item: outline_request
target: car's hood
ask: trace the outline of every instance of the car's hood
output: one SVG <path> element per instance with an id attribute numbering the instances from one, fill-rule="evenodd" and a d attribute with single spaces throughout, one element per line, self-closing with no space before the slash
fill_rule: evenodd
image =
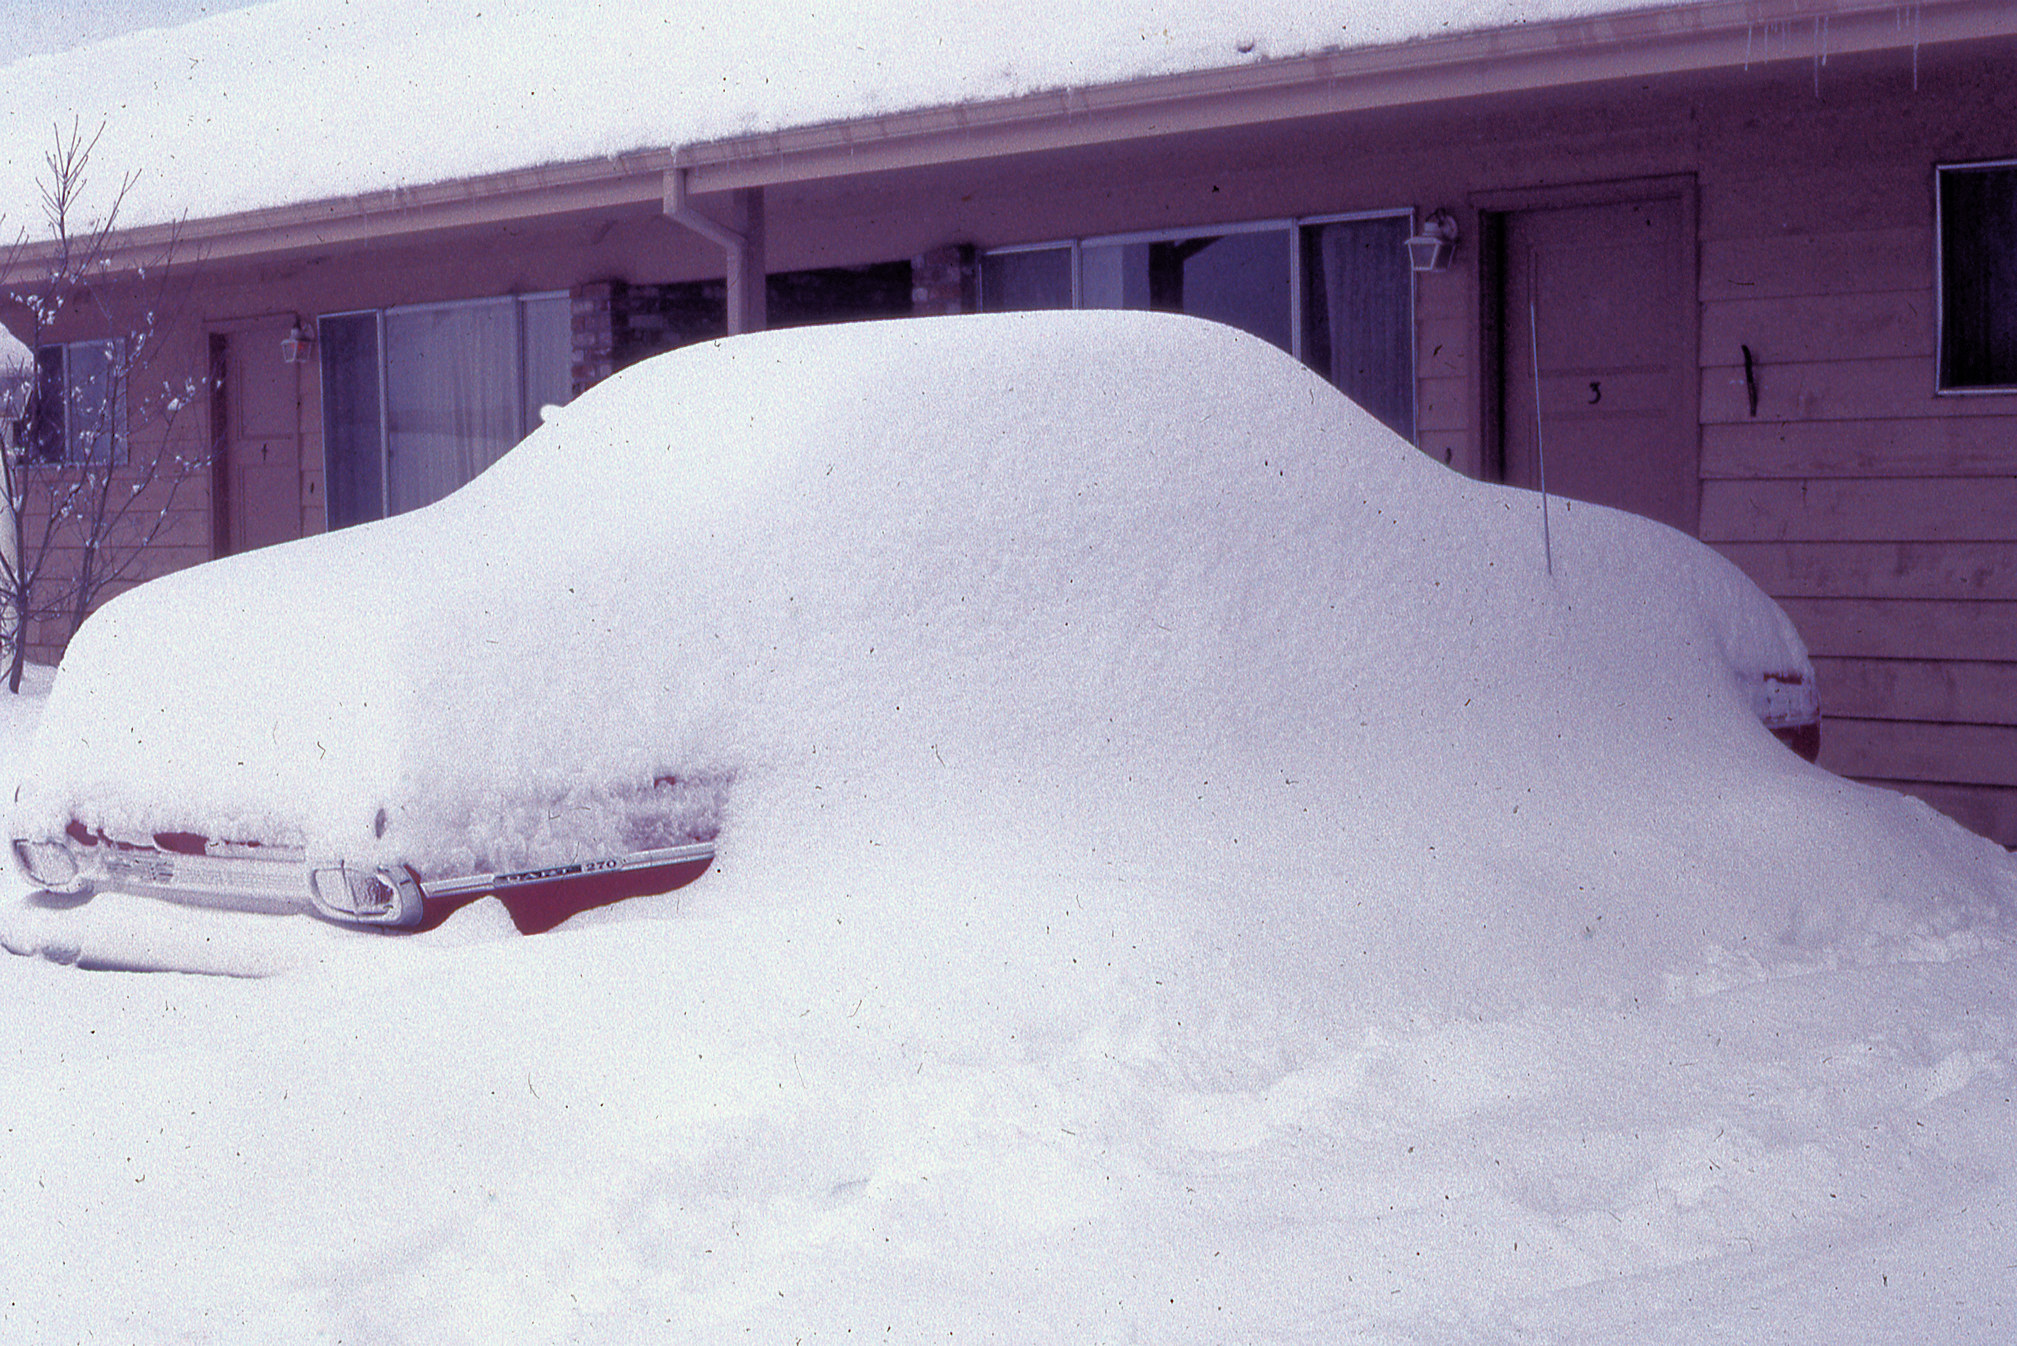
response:
<path id="1" fill-rule="evenodd" d="M 188 829 L 230 839 L 300 845 L 309 834 L 370 836 L 386 767 L 404 752 L 413 724 L 398 702 L 410 687 L 410 669 L 402 666 L 399 569 L 416 563 L 385 531 L 357 530 L 218 561 L 166 577 L 116 598 L 86 622 L 72 642 L 56 679 L 16 806 L 16 831 L 60 831 L 69 819 L 122 836 Z"/>

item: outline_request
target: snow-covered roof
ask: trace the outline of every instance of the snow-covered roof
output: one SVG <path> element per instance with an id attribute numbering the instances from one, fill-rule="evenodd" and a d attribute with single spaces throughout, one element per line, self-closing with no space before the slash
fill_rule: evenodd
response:
<path id="1" fill-rule="evenodd" d="M 694 0 L 272 0 L 171 28 L 149 30 L 0 67 L 0 238 L 43 233 L 37 180 L 60 133 L 101 133 L 81 213 L 100 216 L 133 174 L 117 218 L 128 229 L 227 218 L 232 233 L 272 226 L 272 214 L 304 209 L 316 218 L 406 211 L 465 195 L 532 189 L 660 172 L 671 163 L 783 155 L 793 144 L 839 151 L 820 171 L 866 171 L 852 152 L 879 139 L 930 133 L 968 139 L 955 153 L 989 153 L 977 131 L 1007 115 L 1076 123 L 1076 135 L 1113 107 L 1323 87 L 1338 107 L 1623 74 L 1631 50 L 1644 71 L 1725 66 L 2017 34 L 2017 13 L 2003 0 L 1450 0 L 1424 6 L 1384 0 L 1108 0 L 1005 0 L 955 7 L 900 0 L 752 0 L 727 6 Z M 1381 85 L 1395 71 L 1444 71 L 1439 93 Z M 1281 114 L 1247 104 L 1244 119 Z"/>
<path id="2" fill-rule="evenodd" d="M 101 207 L 126 174 L 139 173 L 119 215 L 126 226 L 201 218 L 815 125 L 1166 76 L 1244 67 L 1315 53 L 1405 44 L 1437 36 L 1676 6 L 1672 0 L 1446 0 L 1431 6 L 1358 0 L 1316 6 L 1296 0 L 1108 0 L 1009 0 L 955 7 L 907 0 L 754 0 L 729 6 L 690 0 L 442 0 L 275 0 L 173 28 L 138 32 L 72 51 L 26 58 L 0 69 L 0 209 L 8 235 L 41 226 L 35 181 L 58 130 L 102 128 L 89 203 Z"/>

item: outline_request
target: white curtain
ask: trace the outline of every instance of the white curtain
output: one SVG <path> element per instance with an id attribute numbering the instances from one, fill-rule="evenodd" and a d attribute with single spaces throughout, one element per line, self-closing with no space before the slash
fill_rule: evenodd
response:
<path id="1" fill-rule="evenodd" d="M 571 300 L 567 294 L 537 296 L 520 301 L 523 333 L 525 414 L 522 433 L 529 434 L 540 426 L 540 408 L 547 405 L 565 405 L 571 397 L 572 363 Z"/>
<path id="2" fill-rule="evenodd" d="M 505 298 L 494 301 L 386 311 L 384 321 L 388 491 L 390 511 L 395 514 L 436 501 L 477 475 L 516 443 L 521 433 L 522 400 L 516 300 Z"/>
<path id="3" fill-rule="evenodd" d="M 1411 221 L 1404 216 L 1371 218 L 1312 226 L 1304 232 L 1316 245 L 1305 249 L 1310 284 L 1306 290 L 1305 358 L 1341 390 L 1405 438 L 1414 439 L 1414 354 L 1413 281 L 1404 249 Z"/>

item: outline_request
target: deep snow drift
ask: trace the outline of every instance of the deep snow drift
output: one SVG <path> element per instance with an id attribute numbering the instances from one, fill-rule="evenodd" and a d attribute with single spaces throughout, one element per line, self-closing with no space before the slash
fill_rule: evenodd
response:
<path id="1" fill-rule="evenodd" d="M 196 750 L 178 705 L 232 705 L 222 666 L 263 677 L 255 634 L 289 562 L 360 547 L 385 562 L 375 601 L 433 613 L 439 659 L 380 725 L 417 798 L 471 795 L 485 770 L 521 776 L 623 750 L 591 707 L 665 730 L 652 749 L 737 772 L 717 869 L 691 888 L 518 940 L 488 902 L 413 940 L 344 935 L 304 918 L 226 917 L 105 896 L 63 911 L 7 900 L 9 946 L 284 974 L 258 983 L 120 976 L 7 959 L 0 1234 L 12 1251 L 0 1335 L 407 1340 L 829 1339 L 1106 1341 L 2005 1340 L 2011 1322 L 2013 861 L 1914 803 L 1840 781 L 1795 759 L 1757 726 L 1731 669 L 1787 654 L 1773 609 L 1702 547 L 1644 522 L 1580 505 L 1555 518 L 1556 574 L 1542 572 L 1534 496 L 1465 482 L 1402 445 L 1264 344 L 1187 320 L 1042 314 L 766 334 L 649 362 L 607 384 L 462 494 L 367 534 L 208 568 L 182 592 L 235 603 L 150 685 L 115 636 L 159 629 L 108 608 L 51 697 L 42 754 L 143 808 L 150 761 Z M 298 735 L 326 663 L 260 685 L 266 739 Z M 401 620 L 342 627 L 370 649 L 418 657 Z M 634 655 L 616 664 L 565 659 L 614 622 Z M 196 790 L 203 807 L 232 809 L 245 780 L 214 772 Z M 403 755 L 400 726 L 425 724 L 456 752 Z M 339 621 L 346 598 L 295 587 L 305 618 Z M 482 606 L 484 572 L 530 602 L 520 615 Z M 508 759 L 485 755 L 486 726 L 527 722 Z M 223 716 L 190 721 L 234 749 L 254 745 Z"/>
<path id="2" fill-rule="evenodd" d="M 1092 995 L 1178 993 L 1157 960 L 1211 955 L 1183 995 L 1277 997 L 1286 939 L 1319 1034 L 1361 1022 L 1397 991 L 1449 1008 L 1518 1003 L 1532 988 L 1644 997 L 1647 959 L 1678 966 L 1711 946 L 1864 945 L 1941 934 L 1998 899 L 1987 847 L 1912 802 L 1855 788 L 1798 761 L 1760 729 L 1739 675 L 1804 659 L 1781 613 L 1725 561 L 1672 531 L 1600 507 L 1555 505 L 1553 575 L 1542 569 L 1537 496 L 1468 481 L 1430 461 L 1267 343 L 1213 324 L 1146 313 L 1007 314 L 804 329 L 694 347 L 632 368 L 582 399 L 465 490 L 426 510 L 171 575 L 106 605 L 71 645 L 16 812 L 16 825 L 55 835 L 73 818 L 116 835 L 172 831 L 295 844 L 353 861 L 497 871 L 583 858 L 600 845 L 586 788 L 672 775 L 734 777 L 711 894 L 777 894 L 842 875 L 941 892 L 1071 890 L 1152 939 Z M 969 949 L 1042 944 L 1019 903 L 986 903 L 990 934 Z"/>

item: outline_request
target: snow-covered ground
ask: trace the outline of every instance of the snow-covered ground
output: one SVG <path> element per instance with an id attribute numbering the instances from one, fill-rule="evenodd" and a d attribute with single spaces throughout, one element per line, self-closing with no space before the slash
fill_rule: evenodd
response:
<path id="1" fill-rule="evenodd" d="M 335 940 L 303 919 L 283 917 L 299 967 L 267 981 L 84 972 L 37 959 L 0 959 L 0 1243 L 8 1249 L 0 1339 L 156 1342 L 770 1341 L 2004 1343 L 2017 1319 L 2017 1149 L 2012 1004 L 2017 958 L 2003 938 L 1961 934 L 1872 965 L 1820 956 L 1725 960 L 1655 1002 L 1601 1009 L 1532 1004 L 1494 1018 L 1384 1016 L 1353 1039 L 1279 1054 L 1252 1021 L 1152 1024 L 1117 1009 L 1056 1034 L 1029 1005 L 1022 1032 L 935 1032 L 932 950 L 914 947 L 916 978 L 821 976 L 818 948 L 860 961 L 859 909 L 803 904 L 470 943 Z M 1110 932 L 1064 904 L 1049 919 L 1076 929 L 1052 950 L 1089 966 L 1111 958 Z M 10 702 L 10 738 L 33 715 Z"/>
<path id="2" fill-rule="evenodd" d="M 285 557 L 461 555 L 523 594 L 593 578 L 603 606 L 566 609 L 570 641 L 619 618 L 682 684 L 629 699 L 687 750 L 740 768 L 717 868 L 696 885 L 519 939 L 493 901 L 406 939 L 103 895 L 78 905 L 0 891 L 0 936 L 43 957 L 0 959 L 0 1340 L 1340 1342 L 2006 1342 L 2017 1314 L 2017 983 L 2011 858 L 1913 803 L 1827 777 L 1774 744 L 1730 684 L 1728 633 L 1706 619 L 1749 592 L 1694 543 L 1604 510 L 1561 510 L 1552 577 L 1538 564 L 1533 496 L 1463 481 L 1404 446 L 1264 344 L 1184 320 L 1116 314 L 936 320 L 749 337 L 646 363 L 605 384 L 458 497 L 366 535 L 207 570 L 169 596 L 238 578 L 249 633 Z M 181 683 L 140 590 L 73 649 L 137 675 L 79 679 L 49 707 L 55 761 L 98 772 L 146 735 L 191 751 L 189 719 L 90 698 Z M 434 585 L 439 671 L 563 689 L 576 707 L 617 670 L 458 646 L 481 591 Z M 577 529 L 607 531 L 672 568 L 627 591 L 558 539 L 511 554 L 566 489 L 581 492 Z M 0 709 L 0 764 L 20 762 L 42 684 Z M 454 686 L 425 703 L 444 733 L 494 739 Z M 71 958 L 267 975 L 232 978 L 80 970 Z"/>

